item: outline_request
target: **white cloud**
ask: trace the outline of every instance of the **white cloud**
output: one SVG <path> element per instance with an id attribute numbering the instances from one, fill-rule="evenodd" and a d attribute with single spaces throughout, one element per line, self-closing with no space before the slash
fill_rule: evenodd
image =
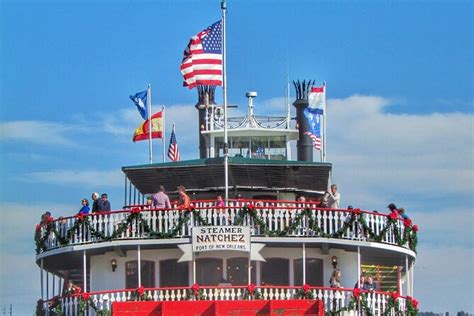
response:
<path id="1" fill-rule="evenodd" d="M 36 121 L 33 120 L 29 121 L 22 121 L 0 122 L 0 140 L 24 141 L 39 144 L 70 145 L 74 144 L 73 143 L 68 136 L 69 132 L 74 129 L 73 127 L 60 123 L 44 121 Z"/>
<path id="2" fill-rule="evenodd" d="M 474 155 L 473 136 L 473 115 L 460 113 L 433 114 L 425 115 L 392 114 L 383 112 L 393 101 L 381 97 L 356 95 L 343 99 L 329 99 L 328 104 L 328 160 L 334 164 L 335 181 L 345 183 L 341 188 L 369 192 L 378 189 L 379 193 L 398 192 L 422 193 L 435 195 L 455 193 L 469 193 L 474 191 L 474 182 L 473 159 Z"/>
<path id="3" fill-rule="evenodd" d="M 21 178 L 25 181 L 29 181 L 59 185 L 76 186 L 81 186 L 98 187 L 102 186 L 107 187 L 119 187 L 123 185 L 124 178 L 123 173 L 119 170 L 108 171 L 90 170 L 50 170 L 52 171 L 35 172 L 29 173 Z"/>
<path id="4" fill-rule="evenodd" d="M 474 276 L 471 269 L 474 265 L 474 253 L 472 248 L 465 248 L 457 246 L 443 246 L 435 245 L 430 247 L 424 246 L 420 246 L 414 274 L 415 286 L 415 297 L 421 302 L 420 309 L 426 311 L 444 312 L 449 311 L 451 315 L 455 315 L 455 313 L 462 310 L 472 312 L 474 309 L 474 303 L 472 299 L 474 292 Z"/>
<path id="5" fill-rule="evenodd" d="M 47 210 L 51 210 L 54 216 L 68 216 L 67 210 L 76 209 L 72 205 L 68 205 L 52 203 L 27 203 L 23 204 L 17 203 L 5 203 L 0 203 L 1 214 L 0 212 L 0 249 L 1 253 L 0 260 L 0 304 L 13 304 L 14 314 L 28 315 L 34 313 L 35 302 L 40 296 L 39 268 L 35 263 L 35 248 L 33 238 L 34 227 L 38 222 L 41 214 Z"/>

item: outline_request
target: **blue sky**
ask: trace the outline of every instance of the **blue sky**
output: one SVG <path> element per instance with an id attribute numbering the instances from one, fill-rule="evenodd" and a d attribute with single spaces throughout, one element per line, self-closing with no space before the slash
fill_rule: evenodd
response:
<path id="1" fill-rule="evenodd" d="M 334 178 L 341 189 L 345 203 L 371 209 L 382 209 L 390 200 L 406 207 L 422 228 L 415 294 L 421 301 L 423 310 L 445 311 L 474 310 L 470 297 L 474 296 L 473 263 L 473 124 L 472 1 L 228 1 L 228 76 L 229 102 L 246 109 L 245 91 L 257 90 L 256 113 L 283 113 L 286 78 L 328 81 L 328 158 L 334 165 Z M 34 264 L 32 229 L 40 214 L 48 209 L 59 215 L 71 214 L 79 209 L 80 199 L 94 191 L 109 191 L 114 206 L 119 207 L 123 200 L 121 166 L 147 163 L 146 142 L 133 144 L 130 138 L 140 118 L 127 95 L 143 90 L 149 82 L 153 90 L 153 105 L 167 105 L 170 121 L 177 122 L 177 137 L 184 159 L 197 157 L 197 114 L 193 106 L 197 93 L 182 87 L 179 66 L 183 51 L 190 37 L 220 18 L 219 1 L 0 1 L 0 142 L 1 270 L 0 305 L 12 303 L 23 314 L 30 313 L 39 294 L 38 272 Z M 156 142 L 155 151 L 160 153 L 160 143 Z M 431 293 L 443 282 L 442 290 Z M 448 225 L 445 218 L 454 218 Z M 455 257 L 465 258 L 452 263 Z"/>

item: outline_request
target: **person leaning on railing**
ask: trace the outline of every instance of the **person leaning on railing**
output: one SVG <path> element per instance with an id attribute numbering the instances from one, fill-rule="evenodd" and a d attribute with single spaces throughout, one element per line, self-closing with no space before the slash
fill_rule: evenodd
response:
<path id="1" fill-rule="evenodd" d="M 190 197 L 187 195 L 185 187 L 182 185 L 181 185 L 177 187 L 179 196 L 177 207 L 181 209 L 186 209 L 190 207 Z"/>
<path id="2" fill-rule="evenodd" d="M 101 199 L 98 203 L 97 213 L 98 212 L 110 212 L 111 210 L 111 205 L 108 199 L 108 197 L 107 193 L 103 193 L 101 196 Z"/>
<path id="3" fill-rule="evenodd" d="M 153 207 L 158 209 L 162 209 L 165 208 L 169 209 L 171 208 L 171 204 L 168 196 L 165 192 L 165 188 L 161 185 L 160 184 L 158 192 L 153 195 Z"/>
<path id="4" fill-rule="evenodd" d="M 364 290 L 372 291 L 377 290 L 377 284 L 373 281 L 373 277 L 371 275 L 367 275 L 366 277 L 366 281 L 362 287 L 363 291 Z"/>

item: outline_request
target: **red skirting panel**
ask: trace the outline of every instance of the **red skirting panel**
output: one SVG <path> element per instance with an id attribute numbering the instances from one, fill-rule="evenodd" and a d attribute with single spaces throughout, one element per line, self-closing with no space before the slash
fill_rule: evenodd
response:
<path id="1" fill-rule="evenodd" d="M 324 316 L 324 310 L 322 300 L 274 300 L 270 301 L 264 300 L 255 300 L 253 301 L 180 301 L 158 302 L 114 302 L 112 306 L 112 315 L 117 316 L 208 316 L 226 315 L 237 316 L 268 315 L 283 316 L 296 316 L 303 315 Z"/>

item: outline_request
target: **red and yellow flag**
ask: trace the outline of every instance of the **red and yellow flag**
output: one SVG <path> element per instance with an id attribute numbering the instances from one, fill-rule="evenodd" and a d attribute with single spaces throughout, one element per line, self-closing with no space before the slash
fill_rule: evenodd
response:
<path id="1" fill-rule="evenodd" d="M 151 116 L 152 138 L 162 138 L 163 130 L 163 118 L 162 120 L 163 111 L 160 111 Z M 146 120 L 140 124 L 136 129 L 133 138 L 133 142 L 145 140 L 149 139 L 149 120 Z"/>

